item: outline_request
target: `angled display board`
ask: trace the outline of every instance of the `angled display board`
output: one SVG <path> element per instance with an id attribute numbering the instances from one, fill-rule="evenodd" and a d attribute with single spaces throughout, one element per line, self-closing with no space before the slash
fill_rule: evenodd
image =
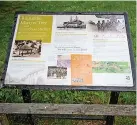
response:
<path id="1" fill-rule="evenodd" d="M 132 49 L 132 45 L 130 37 L 127 15 L 126 13 L 47 13 L 39 12 L 31 13 L 21 12 L 16 14 L 16 20 L 10 45 L 10 51 L 6 61 L 6 65 L 5 70 L 3 77 L 4 82 L 4 86 L 26 87 L 30 87 L 44 89 L 67 89 L 90 90 L 108 90 L 127 91 L 131 91 L 135 90 L 135 67 Z"/>

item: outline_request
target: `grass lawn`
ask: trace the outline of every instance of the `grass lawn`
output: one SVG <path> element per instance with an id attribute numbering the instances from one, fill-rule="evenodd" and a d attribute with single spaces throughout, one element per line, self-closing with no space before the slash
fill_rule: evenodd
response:
<path id="1" fill-rule="evenodd" d="M 86 2 L 82 1 L 72 2 L 66 2 L 62 1 L 54 2 L 25 2 L 21 1 L 23 2 L 0 2 L 0 22 L 1 20 L 0 29 L 0 75 L 1 75 L 6 55 L 6 52 L 8 44 L 9 39 L 11 34 L 12 26 L 14 22 L 14 15 L 15 11 L 35 11 L 64 12 L 73 12 L 77 11 L 82 12 L 100 12 L 104 11 L 111 12 L 119 12 L 124 11 L 128 12 L 129 16 L 130 26 L 132 39 L 133 43 L 134 57 L 136 57 L 135 53 L 136 51 L 136 2 L 132 1 L 133 2 L 120 1 L 122 2 L 113 1 L 107 2 L 109 1 L 103 2 L 96 1 L 92 2 L 88 1 Z M 31 90 L 32 96 L 32 101 L 34 102 L 55 103 L 84 103 L 88 104 L 97 103 L 108 103 L 109 99 L 109 96 L 110 92 L 105 92 L 99 91 L 101 92 L 93 91 L 89 92 L 83 91 L 45 91 Z M 1 89 L 0 92 L 0 102 L 23 102 L 21 95 L 21 91 L 17 89 Z M 93 123 L 89 121 L 81 121 L 65 120 L 61 120 L 54 119 L 46 121 L 40 120 L 38 124 L 41 125 L 95 125 L 101 125 L 101 123 Z M 136 96 L 135 92 L 121 92 L 118 104 L 136 104 Z M 116 117 L 116 125 L 135 125 L 135 117 Z M 17 125 L 12 121 L 11 121 L 11 125 Z M 18 125 L 21 125 L 21 123 L 18 123 Z M 27 124 L 22 124 L 25 125 Z"/>

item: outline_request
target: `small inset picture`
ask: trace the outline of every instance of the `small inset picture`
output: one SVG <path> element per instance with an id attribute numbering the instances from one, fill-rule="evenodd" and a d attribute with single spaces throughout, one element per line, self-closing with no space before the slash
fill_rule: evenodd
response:
<path id="1" fill-rule="evenodd" d="M 125 25 L 125 20 L 123 15 L 93 15 L 88 17 L 89 19 L 88 25 L 87 27 L 88 31 L 97 32 L 111 32 L 122 33 L 124 32 L 125 34 L 126 30 Z"/>
<path id="2" fill-rule="evenodd" d="M 66 79 L 67 75 L 67 68 L 59 67 L 54 66 L 50 66 L 48 67 L 48 71 L 47 78 L 50 79 Z"/>
<path id="3" fill-rule="evenodd" d="M 62 15 L 60 16 L 55 16 L 57 17 L 56 20 L 57 29 L 60 30 L 81 30 L 86 29 L 86 25 L 84 19 L 85 21 L 85 16 L 72 15 L 68 16 L 70 15 Z"/>
<path id="4" fill-rule="evenodd" d="M 104 61 L 93 61 L 92 64 L 92 72 L 97 73 L 129 73 L 131 71 L 129 67 L 129 63 L 127 62 L 114 62 L 108 61 L 110 62 Z"/>
<path id="5" fill-rule="evenodd" d="M 61 67 L 70 68 L 70 66 L 71 60 L 69 55 L 58 55 L 57 58 L 57 67 Z"/>
<path id="6" fill-rule="evenodd" d="M 14 44 L 13 50 L 12 57 L 40 57 L 41 53 L 41 40 L 16 40 Z"/>

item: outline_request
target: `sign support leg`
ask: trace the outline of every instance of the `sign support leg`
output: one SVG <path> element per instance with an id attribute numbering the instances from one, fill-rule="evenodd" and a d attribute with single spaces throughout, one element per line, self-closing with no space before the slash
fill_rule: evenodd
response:
<path id="1" fill-rule="evenodd" d="M 120 92 L 114 92 L 112 91 L 110 96 L 110 100 L 109 104 L 117 104 L 118 103 L 118 99 L 119 95 Z M 114 116 L 107 116 L 106 119 L 106 125 L 113 125 L 114 123 Z"/>
<path id="2" fill-rule="evenodd" d="M 30 90 L 28 89 L 22 89 L 22 94 L 24 103 L 31 103 L 31 97 Z M 32 120 L 32 115 L 31 114 L 27 114 L 27 116 L 28 120 L 31 125 L 34 125 L 33 118 Z"/>

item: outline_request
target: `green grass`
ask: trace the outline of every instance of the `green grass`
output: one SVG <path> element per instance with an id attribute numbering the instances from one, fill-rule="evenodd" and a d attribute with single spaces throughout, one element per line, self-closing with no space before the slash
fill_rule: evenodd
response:
<path id="1" fill-rule="evenodd" d="M 123 1 L 119 2 L 115 1 L 109 1 L 103 2 L 96 1 L 92 2 L 88 1 L 86 2 L 82 1 L 72 2 L 65 2 L 61 1 L 57 2 L 25 2 L 21 1 L 23 2 L 0 2 L 0 22 L 1 20 L 0 27 L 0 73 L 1 75 L 4 64 L 4 61 L 6 56 L 6 52 L 8 44 L 9 39 L 11 34 L 11 29 L 14 22 L 14 15 L 15 11 L 35 11 L 62 12 L 69 12 L 100 12 L 104 11 L 111 12 L 119 12 L 124 11 L 128 12 L 129 16 L 130 26 L 132 39 L 133 43 L 134 57 L 136 57 L 136 6 L 136 2 L 129 2 Z M 33 90 L 31 91 L 32 95 L 32 101 L 34 102 L 55 103 L 84 103 L 88 104 L 97 103 L 108 103 L 109 99 L 109 92 L 102 92 L 93 91 L 89 92 L 83 91 L 43 91 Z M 21 90 L 15 89 L 1 89 L 0 92 L 0 102 L 23 102 L 21 95 Z M 119 104 L 136 104 L 136 96 L 135 92 L 121 92 L 119 100 Z M 81 123 L 80 124 L 81 120 L 76 122 L 72 120 L 59 120 L 55 119 L 57 120 L 50 120 L 48 121 L 50 125 L 73 125 L 75 124 L 80 125 L 85 123 L 87 122 Z M 135 125 L 135 118 L 127 117 L 116 117 L 116 125 Z M 39 121 L 40 123 L 38 124 L 42 125 L 42 122 L 43 121 Z M 14 123 L 10 123 L 14 125 L 16 124 Z M 19 125 L 21 125 L 20 122 Z"/>

